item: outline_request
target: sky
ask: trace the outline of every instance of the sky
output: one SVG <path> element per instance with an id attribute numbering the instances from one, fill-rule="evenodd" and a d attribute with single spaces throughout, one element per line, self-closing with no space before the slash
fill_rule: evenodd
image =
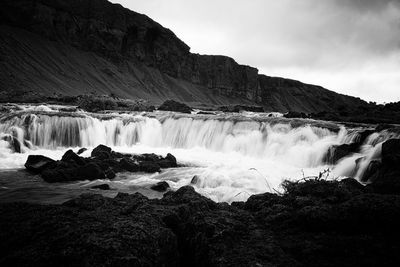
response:
<path id="1" fill-rule="evenodd" d="M 323 86 L 334 91 L 359 97 L 365 100 L 379 103 L 400 101 L 400 0 L 247 0 L 115 0 L 111 1 L 148 16 L 173 32 L 191 48 L 192 53 L 229 56 L 235 59 L 238 63 L 258 68 L 260 74 L 289 78 Z"/>

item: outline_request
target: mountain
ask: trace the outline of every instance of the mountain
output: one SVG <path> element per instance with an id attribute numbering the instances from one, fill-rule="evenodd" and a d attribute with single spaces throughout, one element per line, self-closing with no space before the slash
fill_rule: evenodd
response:
<path id="1" fill-rule="evenodd" d="M 259 74 L 256 68 L 239 64 L 231 57 L 194 54 L 190 52 L 190 47 L 182 41 L 172 32 L 146 16 L 127 9 L 118 4 L 113 4 L 105 0 L 3 0 L 0 12 L 0 96 L 24 95 L 34 93 L 48 95 L 56 94 L 75 95 L 93 92 L 100 94 L 111 94 L 126 98 L 140 98 L 149 100 L 157 104 L 167 99 L 173 99 L 195 105 L 200 104 L 214 105 L 233 104 L 259 105 L 270 111 L 288 111 L 309 112 L 334 111 L 353 108 L 366 105 L 361 99 L 335 93 L 321 87 L 283 78 L 271 77 Z"/>

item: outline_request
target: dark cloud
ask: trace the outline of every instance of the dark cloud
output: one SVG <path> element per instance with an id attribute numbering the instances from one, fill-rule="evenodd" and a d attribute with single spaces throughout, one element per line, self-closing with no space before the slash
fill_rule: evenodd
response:
<path id="1" fill-rule="evenodd" d="M 201 1 L 179 0 L 145 0 L 114 0 L 134 10 L 148 15 L 165 26 L 171 29 L 192 48 L 192 52 L 207 54 L 219 54 L 231 56 L 240 63 L 255 66 L 264 74 L 289 77 L 312 83 L 316 83 L 337 91 L 371 100 L 385 101 L 400 100 L 400 91 L 397 87 L 400 83 L 400 0 L 258 0 L 245 1 L 239 0 L 205 0 Z"/>
<path id="2" fill-rule="evenodd" d="M 379 11 L 388 7 L 400 7 L 400 0 L 335 0 L 336 4 L 338 5 L 342 5 L 347 8 L 351 8 L 357 11 Z"/>

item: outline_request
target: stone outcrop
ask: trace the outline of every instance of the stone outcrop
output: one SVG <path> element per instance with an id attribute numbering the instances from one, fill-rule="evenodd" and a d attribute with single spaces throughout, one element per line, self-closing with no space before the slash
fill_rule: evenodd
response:
<path id="1" fill-rule="evenodd" d="M 314 112 L 339 109 L 340 104 L 352 108 L 366 103 L 358 99 L 337 94 L 318 86 L 308 85 L 297 81 L 260 75 L 256 68 L 239 64 L 230 57 L 192 54 L 188 45 L 178 39 L 172 31 L 163 27 L 146 16 L 126 9 L 119 5 L 102 0 L 4 0 L 0 12 L 0 48 L 4 52 L 0 54 L 0 94 L 15 100 L 37 93 L 49 94 L 58 93 L 72 95 L 84 92 L 92 92 L 112 94 L 128 98 L 142 98 L 151 100 L 159 103 L 167 99 L 173 99 L 189 103 L 205 103 L 214 105 L 231 104 L 259 105 L 270 111 L 289 111 Z"/>
<path id="2" fill-rule="evenodd" d="M 160 172 L 162 168 L 173 168 L 178 167 L 176 159 L 173 155 L 168 153 L 166 157 L 153 154 L 124 154 L 112 151 L 109 147 L 102 145 L 98 145 L 91 153 L 91 157 L 87 158 L 81 157 L 72 150 L 68 150 L 58 162 L 54 160 L 41 155 L 29 155 L 25 166 L 27 170 L 35 174 L 40 174 L 45 181 L 50 183 L 59 182 L 64 182 L 82 180 L 92 180 L 111 179 L 115 178 L 116 173 L 125 171 L 132 172 L 144 172 L 151 173 Z"/>
<path id="3" fill-rule="evenodd" d="M 224 203 L 216 203 L 200 195 L 191 186 L 184 186 L 175 192 L 169 191 L 160 199 L 148 199 L 138 193 L 130 195 L 120 192 L 114 199 L 92 194 L 84 194 L 61 205 L 43 205 L 24 203 L 14 203 L 0 204 L 0 227 L 7 230 L 0 231 L 0 266 L 319 266 L 396 266 L 400 259 L 399 252 L 400 195 L 382 195 L 371 192 L 352 179 L 340 181 L 311 180 L 284 184 L 287 193 L 280 195 L 268 193 L 251 196 L 246 202 Z"/>

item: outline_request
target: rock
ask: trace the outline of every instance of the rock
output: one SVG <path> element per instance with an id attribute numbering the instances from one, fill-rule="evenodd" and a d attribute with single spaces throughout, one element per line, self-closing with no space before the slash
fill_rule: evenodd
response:
<path id="1" fill-rule="evenodd" d="M 93 149 L 93 150 L 91 154 L 91 157 L 95 157 L 99 159 L 107 159 L 111 157 L 111 148 L 103 145 L 100 145 Z"/>
<path id="2" fill-rule="evenodd" d="M 284 114 L 284 117 L 287 118 L 310 118 L 310 116 L 302 112 L 289 111 L 288 113 Z"/>
<path id="3" fill-rule="evenodd" d="M 86 150 L 87 152 L 87 148 L 80 148 L 77 153 L 79 155 L 85 152 Z"/>
<path id="4" fill-rule="evenodd" d="M 2 137 L 2 141 L 3 140 L 9 143 L 13 151 L 17 153 L 21 153 L 22 152 L 21 148 L 21 144 L 19 140 L 15 137 L 10 135 L 6 135 Z"/>
<path id="5" fill-rule="evenodd" d="M 94 163 L 89 163 L 83 166 L 76 167 L 69 165 L 64 165 L 62 162 L 55 165 L 50 168 L 45 169 L 41 174 L 42 178 L 47 182 L 51 183 L 58 182 L 64 182 L 82 180 L 96 180 L 100 179 L 101 180 L 106 178 L 105 174 L 101 167 Z"/>
<path id="6" fill-rule="evenodd" d="M 362 179 L 369 182 L 368 188 L 370 188 L 375 192 L 383 194 L 400 194 L 400 139 L 390 139 L 382 144 L 381 158 L 381 162 L 377 161 L 372 161 L 368 167 Z"/>
<path id="7" fill-rule="evenodd" d="M 123 170 L 131 172 L 138 172 L 139 170 L 139 164 L 132 160 L 128 158 L 122 158 L 120 162 L 120 166 Z"/>
<path id="8" fill-rule="evenodd" d="M 192 109 L 188 106 L 186 104 L 182 103 L 172 100 L 167 100 L 157 109 L 160 110 L 167 111 L 171 111 L 185 113 L 191 113 Z"/>
<path id="9" fill-rule="evenodd" d="M 111 189 L 109 185 L 107 184 L 101 184 L 99 185 L 93 186 L 90 188 L 95 189 L 105 190 L 109 190 Z"/>
<path id="10" fill-rule="evenodd" d="M 24 166 L 25 166 L 27 170 L 32 172 L 35 173 L 40 173 L 46 169 L 49 166 L 55 162 L 53 159 L 40 155 L 29 155 L 27 160 Z"/>
<path id="11" fill-rule="evenodd" d="M 337 162 L 345 157 L 349 156 L 351 154 L 356 152 L 359 147 L 359 144 L 353 143 L 352 144 L 348 144 L 336 145 L 330 147 L 325 157 L 324 161 L 330 164 L 336 164 Z"/>
<path id="12" fill-rule="evenodd" d="M 79 180 L 81 180 L 85 179 L 90 180 L 105 179 L 105 174 L 103 170 L 102 170 L 100 166 L 94 163 L 89 163 L 84 166 L 78 168 L 77 173 L 78 178 L 79 176 Z"/>
<path id="13" fill-rule="evenodd" d="M 169 188 L 170 188 L 169 184 L 167 182 L 163 181 L 162 181 L 152 186 L 151 187 L 152 190 L 160 192 L 164 192 Z"/>
<path id="14" fill-rule="evenodd" d="M 252 196 L 244 203 L 217 203 L 195 192 L 192 186 L 184 186 L 174 192 L 168 190 L 161 199 L 149 199 L 137 193 L 133 194 L 120 193 L 114 198 L 105 197 L 99 194 L 84 194 L 61 205 L 20 203 L 0 203 L 0 229 L 8 229 L 1 233 L 0 263 L 5 266 L 53 265 L 96 266 L 396 266 L 399 260 L 400 214 L 400 196 L 373 194 L 363 191 L 355 179 L 345 179 L 341 181 L 312 180 L 294 184 L 293 190 L 280 195 L 268 193 Z M 338 198 L 339 195 L 346 195 L 346 198 Z"/>
<path id="15" fill-rule="evenodd" d="M 391 165 L 391 167 L 396 168 L 400 168 L 400 139 L 390 139 L 388 140 L 382 144 L 382 153 L 381 151 L 382 159 L 382 163 L 386 165 Z"/>
<path id="16" fill-rule="evenodd" d="M 200 180 L 199 176 L 195 175 L 194 174 L 193 178 L 192 178 L 190 183 L 195 185 L 198 184 L 198 183 Z"/>
<path id="17" fill-rule="evenodd" d="M 107 179 L 114 179 L 116 176 L 116 174 L 112 168 L 107 168 L 109 169 L 105 170 L 105 175 Z"/>
<path id="18" fill-rule="evenodd" d="M 142 172 L 153 173 L 162 171 L 161 170 L 160 165 L 154 162 L 140 162 L 139 165 L 139 170 Z"/>
<path id="19" fill-rule="evenodd" d="M 82 166 L 86 164 L 84 160 L 76 154 L 70 149 L 63 155 L 61 161 L 70 161 L 74 162 L 79 165 Z"/>
<path id="20" fill-rule="evenodd" d="M 177 161 L 175 157 L 176 156 L 174 156 L 171 154 L 169 152 L 165 158 L 165 160 L 166 160 L 170 162 L 171 162 L 171 167 L 177 167 Z"/>
<path id="21" fill-rule="evenodd" d="M 365 182 L 369 181 L 373 181 L 377 178 L 374 176 L 376 176 L 380 169 L 382 164 L 381 161 L 375 160 L 371 160 L 373 161 L 370 161 L 362 177 L 361 176 L 361 181 Z"/>
<path id="22" fill-rule="evenodd" d="M 228 106 L 221 106 L 217 109 L 224 112 L 239 112 L 243 111 L 256 112 L 264 112 L 264 108 L 260 106 L 255 106 L 237 105 L 232 105 Z"/>

